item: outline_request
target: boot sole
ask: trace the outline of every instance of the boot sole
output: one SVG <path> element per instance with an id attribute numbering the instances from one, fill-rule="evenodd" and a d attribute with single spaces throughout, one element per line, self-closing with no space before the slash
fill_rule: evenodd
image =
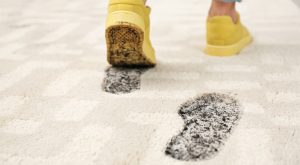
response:
<path id="1" fill-rule="evenodd" d="M 122 24 L 110 26 L 106 29 L 107 56 L 107 59 L 110 64 L 116 66 L 147 66 L 151 67 L 155 65 L 155 63 L 151 62 L 152 61 L 148 59 L 143 50 L 144 34 L 143 30 L 136 26 L 132 25 L 128 23 L 122 23 Z"/>

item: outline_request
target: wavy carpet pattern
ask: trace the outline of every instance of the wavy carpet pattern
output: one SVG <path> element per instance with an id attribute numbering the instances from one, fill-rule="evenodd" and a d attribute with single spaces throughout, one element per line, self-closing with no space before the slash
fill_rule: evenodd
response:
<path id="1" fill-rule="evenodd" d="M 101 87 L 107 72 L 106 51 L 104 32 L 107 0 L 43 0 L 0 0 L 0 165 L 7 165 L 176 165 L 217 165 L 221 162 L 225 165 L 295 165 L 300 164 L 300 109 L 300 10 L 298 0 L 246 0 L 239 5 L 242 18 L 254 36 L 254 42 L 238 56 L 225 58 L 209 57 L 202 52 L 205 42 L 205 20 L 210 1 L 204 0 L 168 0 L 149 0 L 149 4 L 152 8 L 152 41 L 157 53 L 158 65 L 137 76 L 140 81 L 136 89 L 129 93 L 116 95 L 103 91 Z M 203 93 L 234 93 L 244 110 L 243 115 L 235 129 L 218 154 L 210 159 L 196 162 L 176 160 L 164 154 L 168 141 L 182 130 L 184 123 L 177 113 L 179 106 L 188 100 L 202 94 Z"/>

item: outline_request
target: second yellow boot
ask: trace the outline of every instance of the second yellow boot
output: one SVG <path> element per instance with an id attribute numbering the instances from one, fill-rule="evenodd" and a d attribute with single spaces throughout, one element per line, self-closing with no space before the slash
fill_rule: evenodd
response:
<path id="1" fill-rule="evenodd" d="M 207 19 L 207 44 L 205 49 L 205 53 L 209 55 L 218 56 L 229 56 L 234 55 L 238 53 L 249 44 L 252 40 L 252 38 L 250 34 L 246 28 L 241 22 L 239 16 L 237 22 L 235 23 L 230 16 L 215 16 Z"/>
<path id="2" fill-rule="evenodd" d="M 151 9 L 144 4 L 144 0 L 110 0 L 108 10 L 108 14 L 106 22 L 106 32 L 107 54 L 107 59 L 110 64 L 117 66 L 154 66 L 156 62 L 155 56 L 155 52 L 153 48 L 149 37 L 150 33 L 150 22 L 149 17 Z"/>

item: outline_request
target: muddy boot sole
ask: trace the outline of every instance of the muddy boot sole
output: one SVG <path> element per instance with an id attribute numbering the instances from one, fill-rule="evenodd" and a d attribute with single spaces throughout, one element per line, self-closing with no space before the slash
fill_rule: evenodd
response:
<path id="1" fill-rule="evenodd" d="M 109 26 L 106 30 L 107 53 L 107 59 L 110 64 L 114 66 L 142 66 L 151 67 L 155 65 L 155 64 L 150 61 L 146 56 L 143 51 L 144 33 L 141 29 L 132 25 L 122 24 L 118 25 Z"/>

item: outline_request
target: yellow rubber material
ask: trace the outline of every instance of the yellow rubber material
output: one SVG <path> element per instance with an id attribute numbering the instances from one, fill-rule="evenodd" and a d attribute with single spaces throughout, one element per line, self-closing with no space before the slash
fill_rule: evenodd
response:
<path id="1" fill-rule="evenodd" d="M 154 66 L 156 62 L 155 56 L 155 52 L 151 44 L 149 34 L 149 19 L 150 9 L 149 7 L 133 4 L 111 4 L 109 13 L 107 17 L 106 24 L 106 32 L 107 54 L 107 59 L 110 64 L 117 66 Z"/>
<path id="2" fill-rule="evenodd" d="M 209 55 L 216 56 L 231 56 L 236 55 L 243 49 L 253 41 L 251 40 L 253 40 L 251 36 L 248 36 L 246 37 L 237 43 L 236 43 L 232 45 L 223 46 L 211 45 L 207 44 L 205 49 L 204 52 Z"/>
<path id="3" fill-rule="evenodd" d="M 205 49 L 204 52 L 209 55 L 218 56 L 228 56 L 235 55 L 237 54 L 249 44 L 251 43 L 252 39 L 251 35 L 247 29 L 241 22 L 239 15 L 238 14 L 238 18 L 237 22 L 233 22 L 232 18 L 229 16 L 218 16 L 212 17 L 207 19 L 207 35 L 206 33 L 207 44 Z"/>

